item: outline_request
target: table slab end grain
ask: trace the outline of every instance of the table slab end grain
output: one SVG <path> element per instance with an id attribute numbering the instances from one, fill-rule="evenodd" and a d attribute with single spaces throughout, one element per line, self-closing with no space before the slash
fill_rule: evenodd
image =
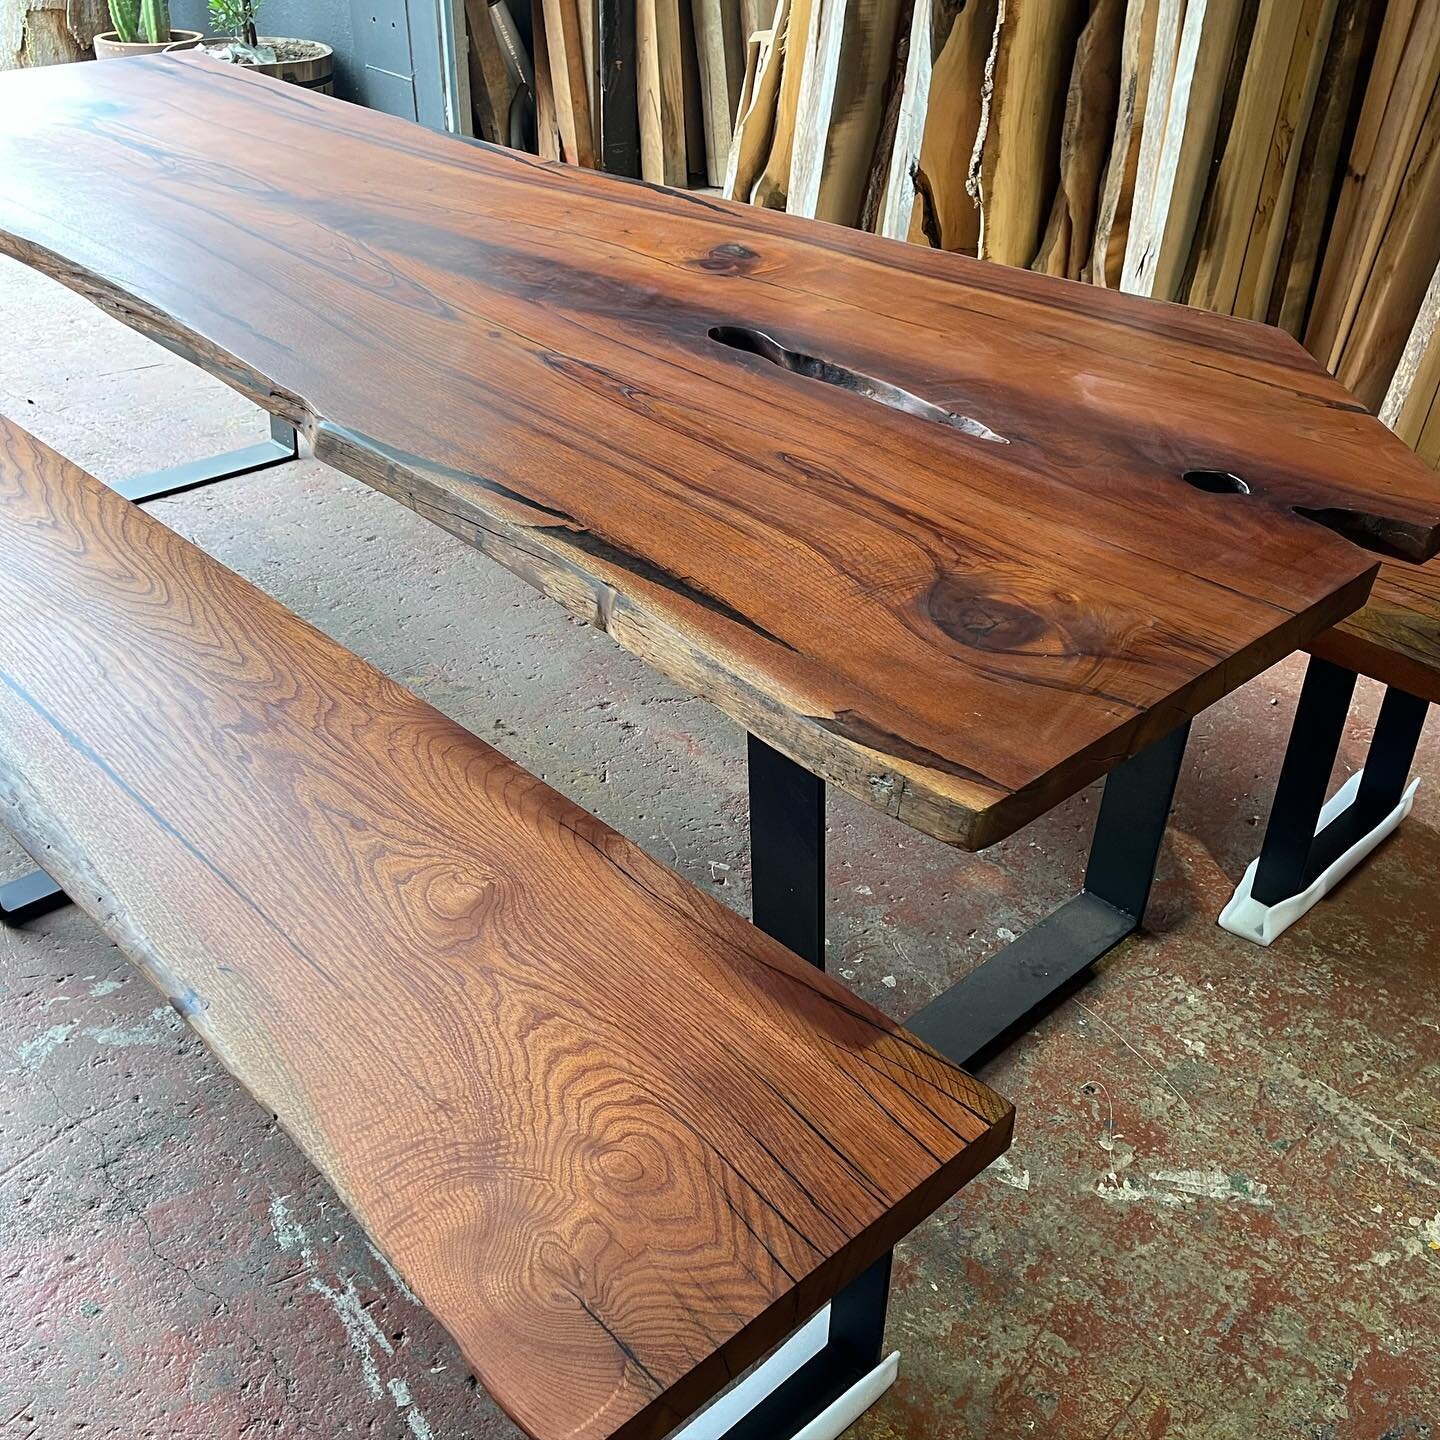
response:
<path id="1" fill-rule="evenodd" d="M 0 133 L 0 246 L 185 354 L 306 433 L 320 458 L 400 499 L 493 556 L 824 780 L 949 843 L 977 849 L 1004 837 L 1360 607 L 1377 563 L 1349 541 L 1419 557 L 1440 546 L 1440 498 L 1429 471 L 1287 337 L 1265 328 L 471 144 L 208 62 L 168 58 L 10 75 Z"/>

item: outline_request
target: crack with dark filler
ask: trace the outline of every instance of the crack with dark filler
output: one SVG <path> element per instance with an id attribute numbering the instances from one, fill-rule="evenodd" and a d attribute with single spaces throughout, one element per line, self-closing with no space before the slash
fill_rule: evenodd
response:
<path id="1" fill-rule="evenodd" d="M 565 512 L 516 491 L 493 479 L 401 450 L 375 438 L 328 421 L 321 421 L 316 429 L 342 443 L 375 454 L 399 471 L 422 475 L 431 474 L 476 487 L 503 500 L 527 508 L 555 523 L 532 526 L 558 543 L 651 584 L 707 610 L 794 654 L 797 649 L 721 598 L 649 560 L 608 541 Z M 474 523 L 472 517 L 462 515 L 454 517 Z"/>

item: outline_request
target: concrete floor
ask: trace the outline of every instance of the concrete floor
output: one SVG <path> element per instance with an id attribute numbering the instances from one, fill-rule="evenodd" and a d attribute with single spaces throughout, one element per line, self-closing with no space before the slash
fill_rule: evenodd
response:
<path id="1" fill-rule="evenodd" d="M 1112 953 L 1091 984 L 989 1069 L 986 1078 L 1019 1105 L 1015 1149 L 901 1248 L 889 1335 L 903 1353 L 900 1383 L 851 1433 L 859 1440 L 1301 1437 L 1313 1440 L 1434 1440 L 1440 1424 L 1440 721 L 1422 744 L 1420 801 L 1400 835 L 1302 926 L 1266 953 L 1218 931 L 1213 918 L 1256 846 L 1301 672 L 1292 660 L 1199 718 L 1146 933 Z M 68 909 L 0 939 L 0 1437 L 370 1436 L 382 1440 L 499 1440 L 516 1434 L 305 1161 L 84 917 Z M 158 516 L 739 910 L 748 910 L 742 734 L 719 713 L 685 696 L 492 564 L 382 497 L 310 461 L 153 504 Z M 981 857 L 951 851 L 840 795 L 830 805 L 830 965 L 870 1001 L 903 1018 L 1076 887 L 1096 795 L 1090 792 Z M 252 408 L 52 284 L 0 263 L 0 408 L 104 479 L 175 462 L 264 433 Z M 1368 685 L 1344 757 L 1360 761 L 1376 697 Z M 0 880 L 25 869 L 22 855 L 0 836 Z"/>

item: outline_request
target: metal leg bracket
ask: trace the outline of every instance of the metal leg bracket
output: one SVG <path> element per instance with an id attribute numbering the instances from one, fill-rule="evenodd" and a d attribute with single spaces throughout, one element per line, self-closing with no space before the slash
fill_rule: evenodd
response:
<path id="1" fill-rule="evenodd" d="M 1018 938 L 907 1020 L 907 1028 L 959 1064 L 974 1068 L 996 1053 L 1074 988 L 1097 960 L 1138 927 L 1145 912 L 1188 735 L 1188 722 L 1115 768 L 1107 778 L 1082 891 L 1031 930 Z M 752 861 L 756 924 L 813 962 L 823 966 L 823 833 L 824 784 L 752 736 L 750 740 Z"/>
<path id="2" fill-rule="evenodd" d="M 137 503 L 175 494 L 220 480 L 234 478 L 288 462 L 298 457 L 298 439 L 294 428 L 278 417 L 269 416 L 270 438 L 232 451 L 115 482 L 112 487 L 125 498 Z"/>
<path id="3" fill-rule="evenodd" d="M 7 884 L 0 885 L 0 922 L 9 925 L 20 925 L 50 910 L 68 903 L 68 898 L 60 887 L 43 872 L 38 870 L 29 873 Z"/>

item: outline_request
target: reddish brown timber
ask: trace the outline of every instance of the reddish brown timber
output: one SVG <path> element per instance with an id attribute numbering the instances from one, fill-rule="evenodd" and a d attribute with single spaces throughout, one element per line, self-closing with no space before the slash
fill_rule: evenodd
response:
<path id="1" fill-rule="evenodd" d="M 1383 564 L 1366 607 L 1314 641 L 1310 648 L 1318 656 L 1436 704 L 1440 704 L 1440 563 L 1421 567 L 1399 564 Z"/>
<path id="2" fill-rule="evenodd" d="M 486 551 L 821 777 L 948 841 L 975 848 L 1000 839 L 1360 606 L 1376 563 L 1335 532 L 1414 560 L 1440 545 L 1440 497 L 1431 472 L 1287 336 L 1267 328 L 491 149 L 203 61 L 166 58 L 10 74 L 0 79 L 0 247 L 79 290 L 304 429 L 322 459 L 387 491 Z"/>
<path id="3" fill-rule="evenodd" d="M 459 1346 L 496 1401 L 540 1440 L 657 1440 L 874 1262 L 1007 1146 L 1013 1115 L 1008 1104 L 817 970 L 14 425 L 0 420 L 0 821 L 152 980 L 263 1107 L 275 1114 Z"/>

